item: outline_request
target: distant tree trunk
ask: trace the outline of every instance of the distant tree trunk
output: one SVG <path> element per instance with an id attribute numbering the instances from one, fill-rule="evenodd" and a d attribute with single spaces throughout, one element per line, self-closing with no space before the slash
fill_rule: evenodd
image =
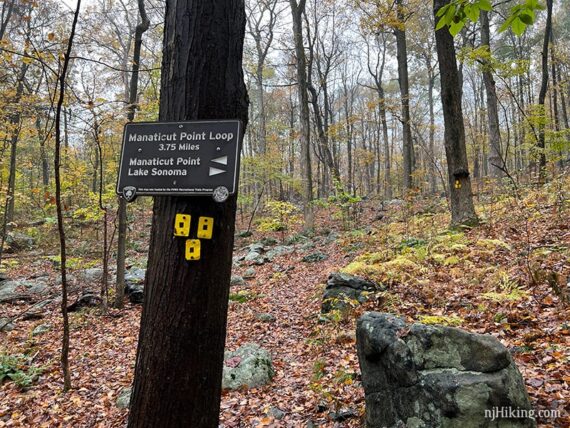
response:
<path id="1" fill-rule="evenodd" d="M 382 137 L 384 156 L 384 198 L 388 200 L 392 199 L 393 195 L 391 177 L 391 159 L 390 142 L 388 132 L 388 127 L 386 111 L 385 93 L 382 80 L 386 59 L 386 38 L 382 35 L 382 41 L 381 52 L 373 70 L 370 64 L 370 49 L 367 43 L 367 61 L 368 71 L 374 80 L 378 96 L 378 112 L 382 129 Z M 375 39 L 377 43 L 380 40 Z"/>
<path id="2" fill-rule="evenodd" d="M 102 253 L 103 271 L 100 290 L 101 304 L 102 313 L 106 314 L 108 310 L 108 283 L 109 261 L 108 252 L 109 254 L 108 237 L 108 209 L 103 203 L 104 174 L 103 169 L 104 165 L 103 158 L 103 151 L 100 137 L 101 131 L 101 127 L 96 113 L 93 108 L 91 112 L 93 116 L 93 135 L 96 151 L 98 170 L 99 171 L 98 190 L 97 188 L 99 208 L 103 213 L 103 238 Z"/>
<path id="3" fill-rule="evenodd" d="M 303 36 L 302 19 L 306 2 L 305 0 L 300 0 L 297 4 L 297 0 L 290 0 L 290 5 L 292 13 L 294 45 L 295 43 L 297 81 L 300 115 L 300 128 L 301 162 L 300 162 L 303 185 L 303 197 L 305 229 L 310 230 L 314 228 L 314 220 L 311 202 L 313 200 L 312 179 L 311 153 L 310 146 L 310 121 L 306 59 L 303 40 Z"/>
<path id="4" fill-rule="evenodd" d="M 353 170 L 353 128 L 349 111 L 348 92 L 348 86 L 346 80 L 346 76 L 343 76 L 344 98 L 343 104 L 345 116 L 345 124 L 347 135 L 347 186 L 348 192 L 352 193 L 354 191 Z"/>
<path id="5" fill-rule="evenodd" d="M 5 215 L 5 223 L 8 225 L 13 222 L 14 217 L 15 199 L 15 185 L 16 175 L 17 153 L 17 146 L 19 141 L 21 124 L 20 122 L 21 118 L 20 108 L 19 104 L 24 92 L 24 80 L 29 66 L 23 62 L 18 76 L 15 96 L 11 101 L 17 111 L 11 115 L 10 114 L 9 123 L 11 129 L 10 148 L 10 163 L 7 194 L 7 207 Z"/>
<path id="6" fill-rule="evenodd" d="M 142 38 L 144 32 L 148 30 L 150 23 L 145 10 L 144 0 L 138 0 L 138 8 L 140 20 L 135 30 L 135 35 L 132 68 L 132 75 L 130 81 L 127 121 L 133 121 L 135 117 L 137 102 L 139 74 L 141 54 Z M 125 198 L 119 196 L 118 221 L 118 231 L 117 268 L 116 277 L 115 300 L 114 305 L 117 309 L 123 307 L 125 284 L 126 248 L 127 232 L 127 210 Z"/>
<path id="7" fill-rule="evenodd" d="M 552 108 L 552 119 L 554 126 L 555 131 L 560 131 L 560 118 L 558 102 L 559 102 L 558 79 L 557 69 L 556 65 L 556 55 L 554 37 L 553 31 L 551 29 L 551 41 L 550 45 L 551 57 L 552 90 L 552 100 L 551 104 Z"/>
<path id="8" fill-rule="evenodd" d="M 495 178 L 503 176 L 505 167 L 503 157 L 501 154 L 501 138 L 500 133 L 496 87 L 492 69 L 488 61 L 484 61 L 482 74 L 486 92 L 488 125 L 489 131 L 489 153 L 488 162 L 490 169 L 490 175 Z M 490 42 L 490 32 L 488 11 L 481 11 L 481 42 L 483 46 L 487 46 L 491 53 Z"/>
<path id="9" fill-rule="evenodd" d="M 429 114 L 429 141 L 428 154 L 430 158 L 428 170 L 430 187 L 430 193 L 435 194 L 437 190 L 437 181 L 435 145 L 435 125 L 434 100 L 435 74 L 430 62 L 428 65 L 428 92 Z"/>
<path id="10" fill-rule="evenodd" d="M 553 0 L 546 0 L 547 8 L 547 16 L 544 35 L 542 53 L 541 57 L 542 59 L 541 63 L 542 73 L 541 85 L 538 99 L 538 103 L 540 110 L 540 114 L 546 117 L 545 104 L 546 95 L 548 87 L 549 72 L 548 67 L 548 60 L 549 42 L 551 38 L 552 24 L 552 16 Z M 543 120 L 540 120 L 538 125 L 539 131 L 539 138 L 537 143 L 537 147 L 539 151 L 539 183 L 544 184 L 546 180 L 546 155 L 545 151 L 546 147 L 545 134 L 545 125 Z"/>
<path id="11" fill-rule="evenodd" d="M 401 97 L 403 152 L 403 184 L 406 191 L 413 187 L 414 155 L 410 119 L 410 108 L 409 83 L 406 36 L 402 0 L 396 0 L 397 14 L 397 25 L 394 32 L 396 37 L 398 70 L 399 82 Z"/>
<path id="12" fill-rule="evenodd" d="M 68 114 L 70 118 L 71 116 L 71 111 L 67 112 L 69 111 L 64 107 L 63 109 L 64 129 L 64 148 L 67 150 L 69 147 L 69 138 L 68 119 Z"/>
<path id="13" fill-rule="evenodd" d="M 391 161 L 392 157 L 391 152 L 390 141 L 388 133 L 388 125 L 387 120 L 384 89 L 381 85 L 379 88 L 379 111 L 382 128 L 382 135 L 384 155 L 384 179 L 385 183 L 384 196 L 386 200 L 391 200 L 393 197 L 393 189 L 391 177 Z"/>
<path id="14" fill-rule="evenodd" d="M 557 57 L 553 29 L 551 32 L 551 62 L 552 84 L 552 102 L 554 129 L 560 132 L 563 128 L 568 130 L 568 118 L 564 93 L 561 87 L 561 79 L 558 68 L 559 62 Z M 563 145 L 560 143 L 559 152 L 559 165 L 561 168 L 564 164 L 564 155 L 565 151 Z M 570 134 L 566 133 L 566 141 L 570 143 Z"/>
<path id="15" fill-rule="evenodd" d="M 95 147 L 95 155 L 93 163 L 93 170 L 91 180 L 91 190 L 93 193 L 97 193 L 98 189 L 99 171 L 99 166 L 100 160 L 96 144 Z"/>
<path id="16" fill-rule="evenodd" d="M 46 150 L 45 146 L 47 137 L 45 135 L 41 125 L 40 115 L 37 113 L 35 124 L 36 129 L 39 143 L 40 147 L 40 159 L 42 167 L 42 184 L 46 192 L 49 185 L 49 167 Z"/>
<path id="17" fill-rule="evenodd" d="M 455 225 L 476 223 L 478 219 L 474 208 L 472 190 L 467 157 L 461 97 L 461 86 L 458 73 L 455 50 L 454 41 L 446 26 L 436 32 L 436 44 L 439 63 L 441 83 L 441 95 L 445 128 L 445 148 L 448 167 L 448 174 L 451 211 L 451 223 Z M 450 0 L 434 0 L 434 17 L 439 9 L 449 3 Z"/>
<path id="18" fill-rule="evenodd" d="M 252 10 L 248 10 L 247 23 L 249 32 L 254 40 L 257 54 L 257 62 L 254 76 L 257 88 L 257 106 L 259 110 L 258 145 L 258 152 L 265 155 L 267 148 L 267 118 L 264 93 L 264 77 L 263 73 L 266 59 L 274 37 L 274 28 L 277 17 L 276 8 L 277 4 L 277 0 L 269 0 L 267 1 L 256 2 L 260 10 L 259 14 L 255 15 Z M 269 16 L 265 17 L 267 11 Z"/>
<path id="19" fill-rule="evenodd" d="M 154 210 L 134 384 L 128 427 L 178 427 L 209 428 L 218 426 L 222 374 L 237 199 L 235 194 L 222 204 L 207 196 L 200 197 L 164 196 L 154 198 Z M 159 119 L 163 121 L 222 119 L 239 119 L 246 125 L 248 100 L 242 72 L 242 55 L 246 21 L 243 0 L 167 0 L 166 5 Z M 185 240 L 173 237 L 174 220 L 177 212 L 191 215 L 193 231 L 200 216 L 214 217 L 213 238 L 202 245 L 200 260 L 185 261 Z"/>
<path id="20" fill-rule="evenodd" d="M 81 4 L 81 0 L 77 0 L 77 4 L 64 58 L 61 74 L 58 79 L 59 92 L 56 110 L 55 123 L 55 143 L 54 166 L 55 192 L 58 228 L 60 243 L 60 256 L 62 295 L 61 308 L 63 320 L 63 332 L 62 341 L 61 362 L 64 378 L 64 391 L 68 391 L 71 387 L 71 376 L 69 366 L 69 322 L 67 308 L 67 281 L 66 258 L 66 243 L 64 222 L 63 215 L 63 206 L 61 192 L 60 160 L 61 148 L 61 117 L 65 96 L 66 80 L 75 33 Z"/>
<path id="21" fill-rule="evenodd" d="M 8 1 L 10 2 L 4 1 L 2 8 L 0 27 L 0 40 L 4 39 L 4 35 L 13 12 L 15 0 Z"/>
<path id="22" fill-rule="evenodd" d="M 328 138 L 323 123 L 323 117 L 318 101 L 317 91 L 309 79 L 308 88 L 311 95 L 311 99 L 310 102 L 313 108 L 316 130 L 317 130 L 319 145 L 319 151 L 322 155 L 324 162 L 324 171 L 327 167 L 332 172 L 334 177 L 339 184 L 341 181 L 340 173 L 336 166 L 331 151 L 330 151 Z M 325 181 L 323 185 L 328 185 Z"/>

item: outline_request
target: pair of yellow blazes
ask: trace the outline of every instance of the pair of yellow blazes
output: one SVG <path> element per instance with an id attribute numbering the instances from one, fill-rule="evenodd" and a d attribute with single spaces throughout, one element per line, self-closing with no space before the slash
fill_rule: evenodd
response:
<path id="1" fill-rule="evenodd" d="M 187 239 L 185 247 L 185 256 L 186 260 L 199 260 L 200 258 L 201 239 L 211 239 L 213 232 L 214 218 L 200 216 L 198 222 L 198 230 L 196 236 L 197 239 Z M 190 237 L 191 221 L 191 216 L 187 214 L 177 214 L 175 219 L 174 232 L 174 236 L 181 237 Z"/>

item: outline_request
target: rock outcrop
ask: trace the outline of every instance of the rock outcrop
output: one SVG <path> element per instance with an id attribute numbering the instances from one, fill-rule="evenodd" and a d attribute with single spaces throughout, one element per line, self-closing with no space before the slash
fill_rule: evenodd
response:
<path id="1" fill-rule="evenodd" d="M 531 406 L 522 377 L 506 348 L 495 337 L 471 333 L 457 328 L 417 324 L 409 325 L 395 315 L 369 312 L 365 314 L 357 321 L 357 347 L 366 399 L 366 424 L 367 428 L 396 427 L 424 428 L 443 427 L 451 428 L 524 427 L 536 427 L 536 422 L 529 418 L 493 418 L 493 410 L 500 409 L 530 410 Z"/>
<path id="2" fill-rule="evenodd" d="M 271 357 L 268 351 L 256 344 L 250 343 L 242 346 L 235 351 L 225 353 L 223 372 L 222 385 L 222 389 L 238 389 L 242 387 L 252 388 L 267 384 L 272 378 L 274 374 Z"/>
<path id="3" fill-rule="evenodd" d="M 363 303 L 367 300 L 368 294 L 375 291 L 379 291 L 385 289 L 380 285 L 356 276 L 343 273 L 331 273 L 327 281 L 327 285 L 324 292 L 321 312 L 326 313 L 336 309 L 342 310 L 353 302 Z"/>

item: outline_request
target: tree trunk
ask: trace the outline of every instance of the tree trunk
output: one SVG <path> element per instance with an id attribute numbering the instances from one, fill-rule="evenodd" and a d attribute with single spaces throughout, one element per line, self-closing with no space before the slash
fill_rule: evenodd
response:
<path id="1" fill-rule="evenodd" d="M 290 0 L 290 5 L 292 13 L 294 44 L 295 44 L 297 81 L 300 115 L 300 128 L 301 162 L 300 162 L 303 185 L 303 197 L 305 229 L 310 230 L 314 228 L 313 210 L 311 204 L 313 199 L 311 155 L 310 148 L 310 120 L 306 60 L 303 41 L 302 17 L 305 7 L 305 0 L 300 0 L 298 4 L 296 0 Z"/>
<path id="2" fill-rule="evenodd" d="M 69 352 L 70 332 L 67 308 L 68 301 L 67 290 L 66 242 L 64 221 L 63 216 L 63 207 L 61 191 L 61 178 L 60 174 L 61 164 L 61 116 L 65 99 L 65 92 L 67 75 L 81 4 L 81 0 L 77 0 L 77 5 L 74 14 L 73 22 L 68 40 L 61 73 L 58 77 L 58 87 L 59 91 L 56 109 L 55 124 L 55 142 L 54 165 L 54 171 L 56 207 L 58 223 L 58 231 L 60 243 L 60 263 L 62 294 L 61 309 L 63 321 L 63 328 L 61 358 L 61 362 L 64 380 L 64 391 L 68 391 L 71 387 L 71 375 L 69 365 Z"/>
<path id="3" fill-rule="evenodd" d="M 1 18 L 0 25 L 0 40 L 2 40 L 6 31 L 8 24 L 10 21 L 14 8 L 15 0 L 11 0 L 10 2 L 4 2 L 2 8 Z"/>
<path id="4" fill-rule="evenodd" d="M 263 75 L 263 64 L 260 59 L 256 71 L 256 81 L 258 88 L 258 96 L 259 120 L 259 154 L 266 154 L 266 143 L 267 139 L 265 102 L 264 98 Z"/>
<path id="5" fill-rule="evenodd" d="M 434 95 L 435 77 L 431 64 L 429 64 L 428 73 L 428 95 L 430 128 L 429 133 L 429 166 L 428 171 L 429 175 L 430 191 L 434 195 L 437 190 L 437 185 L 436 181 L 437 177 L 436 166 L 435 143 L 435 125 L 434 102 Z"/>
<path id="6" fill-rule="evenodd" d="M 476 223 L 478 219 L 475 212 L 467 156 L 461 98 L 461 88 L 456 59 L 454 40 L 446 26 L 436 32 L 436 43 L 440 72 L 442 105 L 444 117 L 445 131 L 444 139 L 447 162 L 451 211 L 451 221 L 452 225 Z M 434 17 L 439 9 L 449 3 L 450 0 L 434 0 Z"/>
<path id="7" fill-rule="evenodd" d="M 407 58 L 407 46 L 402 0 L 396 0 L 397 14 L 397 25 L 394 32 L 396 37 L 398 70 L 399 82 L 401 97 L 402 127 L 403 131 L 402 135 L 403 139 L 403 183 L 405 192 L 413 187 L 413 180 L 414 162 L 413 147 L 410 120 L 408 63 Z"/>
<path id="8" fill-rule="evenodd" d="M 140 20 L 135 30 L 135 37 L 133 53 L 132 74 L 130 81 L 127 120 L 132 122 L 135 116 L 137 104 L 139 74 L 141 54 L 142 37 L 150 25 L 145 9 L 144 0 L 138 0 L 138 8 Z M 122 308 L 124 299 L 125 281 L 127 226 L 127 205 L 125 199 L 119 195 L 118 218 L 117 257 L 115 296 L 114 306 L 117 308 Z"/>
<path id="9" fill-rule="evenodd" d="M 154 210 L 141 326 L 135 371 L 135 378 L 128 427 L 218 427 L 221 383 L 233 245 L 237 195 L 232 195 L 225 203 L 217 203 L 210 197 L 186 197 L 166 196 L 154 198 Z M 246 125 L 248 102 L 242 71 L 242 57 L 245 28 L 244 0 L 167 0 L 166 5 L 160 107 L 160 121 L 223 119 L 239 119 Z M 193 229 L 199 216 L 214 217 L 213 238 L 202 245 L 201 258 L 190 262 L 185 259 L 185 241 L 172 236 L 176 213 L 190 214 Z"/>
<path id="10" fill-rule="evenodd" d="M 540 110 L 540 114 L 546 116 L 545 106 L 545 102 L 548 85 L 549 74 L 548 65 L 548 51 L 552 28 L 552 16 L 553 0 L 546 0 L 547 6 L 547 16 L 545 28 L 545 32 L 543 42 L 541 68 L 542 66 L 542 76 L 538 102 Z M 539 152 L 539 160 L 538 164 L 539 170 L 539 183 L 544 184 L 546 180 L 546 155 L 545 150 L 546 146 L 545 141 L 545 124 L 543 120 L 540 120 L 538 125 L 539 131 L 539 138 L 537 143 L 537 147 Z"/>
<path id="11" fill-rule="evenodd" d="M 42 128 L 41 124 L 40 115 L 38 114 L 35 121 L 35 125 L 37 133 L 39 145 L 40 145 L 40 159 L 42 167 L 42 184 L 44 188 L 44 192 L 48 190 L 49 182 L 49 167 L 47 155 L 45 146 L 47 138 Z"/>
<path id="12" fill-rule="evenodd" d="M 16 175 L 17 147 L 20 134 L 21 122 L 20 124 L 21 116 L 19 104 L 24 92 L 24 80 L 29 66 L 25 63 L 22 63 L 17 82 L 16 92 L 12 102 L 16 111 L 13 115 L 10 116 L 9 122 L 12 134 L 10 141 L 11 146 L 10 157 L 10 163 L 7 194 L 6 196 L 7 200 L 5 218 L 5 224 L 8 225 L 13 222 L 14 217 L 15 199 L 15 183 Z"/>
<path id="13" fill-rule="evenodd" d="M 488 162 L 491 176 L 497 178 L 503 176 L 505 167 L 501 151 L 501 143 L 498 110 L 498 106 L 495 82 L 490 64 L 484 60 L 482 74 L 485 87 L 487 104 L 487 111 L 489 135 L 489 153 Z M 490 53 L 490 33 L 488 11 L 481 11 L 481 42 L 483 46 L 487 46 Z"/>

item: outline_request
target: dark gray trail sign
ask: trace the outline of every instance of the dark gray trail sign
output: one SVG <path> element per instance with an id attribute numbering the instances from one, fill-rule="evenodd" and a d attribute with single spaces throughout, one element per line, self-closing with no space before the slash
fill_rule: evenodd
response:
<path id="1" fill-rule="evenodd" d="M 221 120 L 219 121 L 195 121 L 150 123 L 130 123 L 125 126 L 117 189 L 117 193 L 124 196 L 129 202 L 139 195 L 213 195 L 218 192 L 226 196 L 237 192 L 237 183 L 242 130 L 242 123 L 238 120 Z"/>

